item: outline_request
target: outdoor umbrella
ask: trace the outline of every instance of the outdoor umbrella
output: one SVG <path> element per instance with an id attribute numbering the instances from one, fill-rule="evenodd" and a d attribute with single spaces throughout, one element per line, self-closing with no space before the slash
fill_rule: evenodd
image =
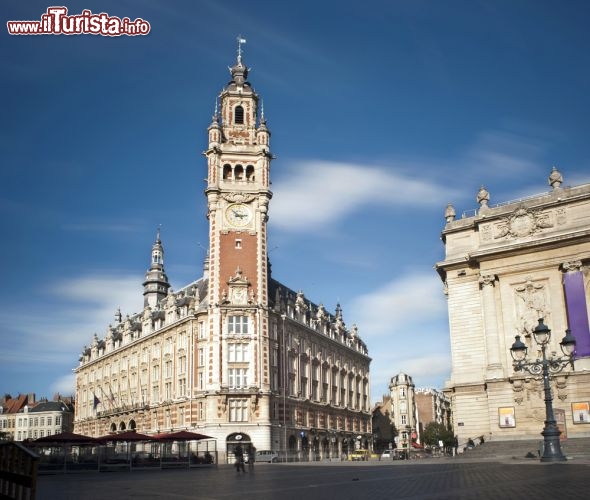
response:
<path id="1" fill-rule="evenodd" d="M 87 436 L 70 432 L 65 432 L 61 433 L 42 437 L 31 442 L 35 444 L 52 445 L 57 445 L 70 444 L 74 445 L 93 444 L 98 444 L 98 440 L 94 438 Z"/>
<path id="2" fill-rule="evenodd" d="M 153 438 L 162 441 L 189 441 L 205 439 L 212 439 L 212 437 L 205 435 L 184 430 L 185 431 L 180 431 L 168 433 L 163 433 L 153 436 Z"/>
<path id="3" fill-rule="evenodd" d="M 154 440 L 154 436 L 150 436 L 132 431 L 125 431 L 127 432 L 110 434 L 96 438 L 102 442 L 121 442 L 144 441 L 149 441 Z"/>

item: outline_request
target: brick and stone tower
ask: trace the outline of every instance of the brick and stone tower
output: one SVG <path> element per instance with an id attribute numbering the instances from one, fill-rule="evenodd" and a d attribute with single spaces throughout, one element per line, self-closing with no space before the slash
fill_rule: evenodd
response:
<path id="1" fill-rule="evenodd" d="M 213 338 L 224 338 L 222 342 L 213 344 L 216 351 L 210 353 L 208 381 L 210 388 L 231 394 L 235 387 L 242 396 L 250 391 L 257 399 L 263 391 L 268 391 L 268 348 L 262 340 L 268 337 L 268 280 L 267 233 L 268 207 L 271 196 L 269 175 L 272 156 L 269 150 L 270 133 L 266 126 L 258 95 L 247 80 L 249 70 L 242 60 L 241 42 L 239 38 L 237 60 L 230 69 L 231 79 L 219 95 L 219 106 L 208 129 L 209 141 L 206 156 L 208 169 L 206 193 L 208 204 L 209 234 L 209 276 L 208 291 L 209 303 L 208 334 Z M 268 409 L 256 403 L 257 415 L 268 418 Z"/>

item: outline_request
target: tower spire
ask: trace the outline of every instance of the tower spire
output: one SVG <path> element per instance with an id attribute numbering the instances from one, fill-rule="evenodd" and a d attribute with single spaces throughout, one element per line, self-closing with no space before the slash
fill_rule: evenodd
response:
<path id="1" fill-rule="evenodd" d="M 154 243 L 152 247 L 150 267 L 146 273 L 145 280 L 143 284 L 144 288 L 144 307 L 149 306 L 153 308 L 157 305 L 159 301 L 167 295 L 170 284 L 164 269 L 164 251 L 160 236 L 161 226 L 158 226 Z"/>
<path id="2" fill-rule="evenodd" d="M 242 63 L 241 59 L 242 55 L 242 44 L 246 44 L 246 39 L 245 39 L 240 35 L 238 35 L 237 40 L 238 45 L 237 54 L 237 61 L 238 65 L 241 65 Z"/>

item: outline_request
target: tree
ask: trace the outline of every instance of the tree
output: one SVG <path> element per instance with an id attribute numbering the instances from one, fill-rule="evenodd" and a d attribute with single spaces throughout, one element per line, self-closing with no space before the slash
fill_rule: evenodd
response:
<path id="1" fill-rule="evenodd" d="M 439 441 L 442 441 L 444 447 L 452 447 L 454 443 L 454 437 L 453 432 L 444 425 L 445 424 L 434 422 L 430 422 L 425 427 L 422 433 L 422 440 L 426 445 L 435 446 L 439 446 Z"/>

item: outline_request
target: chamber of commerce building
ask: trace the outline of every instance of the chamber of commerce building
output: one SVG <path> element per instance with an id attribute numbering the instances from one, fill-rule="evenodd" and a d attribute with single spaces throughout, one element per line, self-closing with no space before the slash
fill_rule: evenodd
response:
<path id="1" fill-rule="evenodd" d="M 239 49 L 236 63 L 230 68 L 231 80 L 222 91 L 210 126 L 202 171 L 206 176 L 207 217 L 209 222 L 209 249 L 202 273 L 197 269 L 195 281 L 173 292 L 164 268 L 164 248 L 159 231 L 151 251 L 151 263 L 143 283 L 144 307 L 142 313 L 125 316 L 118 311 L 115 324 L 108 327 L 103 337 L 95 336 L 83 351 L 76 371 L 76 401 L 75 432 L 93 436 L 133 429 L 146 435 L 187 429 L 216 438 L 220 461 L 231 460 L 234 447 L 239 442 L 245 449 L 274 450 L 290 459 L 309 460 L 337 457 L 356 448 L 368 448 L 371 440 L 369 353 L 355 326 L 346 327 L 340 305 L 333 313 L 272 278 L 267 248 L 267 224 L 271 211 L 270 168 L 273 157 L 269 148 L 270 133 L 261 110 L 260 98 L 248 81 L 248 72 Z"/>
<path id="2" fill-rule="evenodd" d="M 530 370 L 515 370 L 511 349 L 516 343 L 516 335 L 528 350 L 529 363 L 543 359 L 538 334 L 539 320 L 552 331 L 550 339 L 544 338 L 548 368 L 555 418 L 562 438 L 590 437 L 590 311 L 590 184 L 569 187 L 564 184 L 562 174 L 555 167 L 549 174 L 549 190 L 538 195 L 493 206 L 489 204 L 490 194 L 483 186 L 477 196 L 479 209 L 457 218 L 453 207 L 449 205 L 445 214 L 446 222 L 442 235 L 445 248 L 445 259 L 436 265 L 447 294 L 453 371 L 444 392 L 452 399 L 454 430 L 462 447 L 469 439 L 481 437 L 494 440 L 539 439 L 546 417 L 545 391 L 540 363 L 529 365 Z M 560 344 L 569 328 L 576 342 L 573 365 L 568 363 Z"/>

